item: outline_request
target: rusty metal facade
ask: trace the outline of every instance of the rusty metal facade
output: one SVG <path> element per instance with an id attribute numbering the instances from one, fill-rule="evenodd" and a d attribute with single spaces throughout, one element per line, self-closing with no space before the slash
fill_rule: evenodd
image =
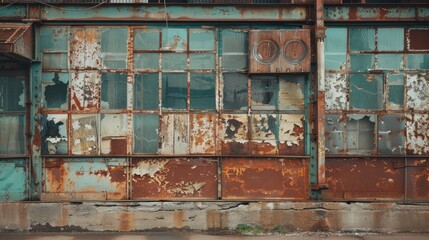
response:
<path id="1" fill-rule="evenodd" d="M 429 201 L 429 177 L 427 159 L 429 155 L 429 48 L 425 44 L 429 38 L 429 29 L 421 23 L 429 18 L 429 7 L 425 5 L 408 5 L 393 7 L 341 5 L 341 1 L 290 1 L 278 6 L 271 5 L 276 1 L 243 1 L 215 6 L 205 4 L 209 1 L 194 1 L 188 5 L 170 5 L 166 7 L 156 3 L 146 6 L 115 3 L 92 8 L 82 4 L 53 6 L 49 5 L 29 4 L 26 13 L 21 13 L 20 5 L 10 5 L 16 13 L 13 17 L 0 8 L 0 19 L 8 20 L 23 15 L 28 19 L 38 19 L 47 24 L 26 25 L 34 34 L 35 49 L 32 64 L 21 58 L 10 61 L 10 54 L 0 54 L 0 65 L 4 70 L 0 75 L 0 201 L 39 199 L 43 201 L 126 200 L 263 200 L 406 201 Z M 15 54 L 29 55 L 18 50 L 27 49 L 18 43 L 11 46 L 17 49 Z M 362 23 L 379 20 L 387 23 L 369 26 Z"/>

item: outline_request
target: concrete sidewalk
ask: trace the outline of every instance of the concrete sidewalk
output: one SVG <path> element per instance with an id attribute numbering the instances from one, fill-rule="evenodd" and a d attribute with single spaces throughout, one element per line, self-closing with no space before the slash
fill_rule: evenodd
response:
<path id="1" fill-rule="evenodd" d="M 318 233 L 306 232 L 302 233 L 280 234 L 257 236 L 235 235 L 222 235 L 182 232 L 146 232 L 144 233 L 0 233 L 0 239 L 3 240 L 93 240 L 97 239 L 110 240 L 237 240 L 241 239 L 250 240 L 278 240 L 282 239 L 291 240 L 316 240 L 320 239 L 335 240 L 409 240 L 429 240 L 429 233 L 404 233 L 386 234 L 364 233 Z"/>

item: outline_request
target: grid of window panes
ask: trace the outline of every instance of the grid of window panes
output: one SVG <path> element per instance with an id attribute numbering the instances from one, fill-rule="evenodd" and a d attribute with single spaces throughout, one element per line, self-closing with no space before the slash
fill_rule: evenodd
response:
<path id="1" fill-rule="evenodd" d="M 325 56 L 326 70 L 326 110 L 328 114 L 326 120 L 326 146 L 328 154 L 406 154 L 406 132 L 407 112 L 413 112 L 419 114 L 427 114 L 428 108 L 422 102 L 429 103 L 421 96 L 421 92 L 429 91 L 429 83 L 421 76 L 429 70 L 429 47 L 417 49 L 413 43 L 417 40 L 411 36 L 416 32 L 420 35 L 422 30 L 428 36 L 428 29 L 400 27 L 329 27 L 326 32 L 326 52 Z"/>

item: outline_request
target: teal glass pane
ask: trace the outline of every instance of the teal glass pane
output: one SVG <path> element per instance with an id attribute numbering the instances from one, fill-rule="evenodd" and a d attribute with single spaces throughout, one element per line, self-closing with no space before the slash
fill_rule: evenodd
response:
<path id="1" fill-rule="evenodd" d="M 134 49 L 137 50 L 159 50 L 160 46 L 160 32 L 157 30 L 151 30 L 135 29 L 134 32 Z"/>
<path id="2" fill-rule="evenodd" d="M 407 57 L 407 69 L 429 69 L 429 54 L 408 54 Z"/>
<path id="3" fill-rule="evenodd" d="M 101 109 L 127 109 L 127 75 L 118 73 L 103 73 L 101 81 Z"/>
<path id="4" fill-rule="evenodd" d="M 40 29 L 40 40 L 39 42 L 41 51 L 51 50 L 58 51 L 67 51 L 68 49 L 68 31 L 67 27 L 44 27 Z"/>
<path id="5" fill-rule="evenodd" d="M 154 110 L 158 109 L 159 93 L 158 88 L 159 90 L 158 77 L 159 77 L 158 73 L 153 73 L 149 74 L 141 74 L 135 75 L 134 84 L 134 110 Z"/>
<path id="6" fill-rule="evenodd" d="M 251 94 L 252 92 L 251 101 L 252 99 L 251 105 L 253 110 L 278 110 L 278 94 L 279 90 L 278 81 L 277 77 L 273 76 L 254 76 L 251 80 Z"/>
<path id="7" fill-rule="evenodd" d="M 103 64 L 105 68 L 116 69 L 126 69 L 127 52 L 128 28 L 103 28 L 101 35 L 101 44 L 103 60 Z"/>
<path id="8" fill-rule="evenodd" d="M 181 50 L 187 50 L 187 29 L 173 28 L 166 28 L 162 29 L 162 49 L 165 50 L 174 50 L 172 51 Z"/>
<path id="9" fill-rule="evenodd" d="M 374 54 L 351 54 L 350 59 L 351 71 L 358 72 L 364 72 L 375 69 L 374 65 L 375 61 Z"/>
<path id="10" fill-rule="evenodd" d="M 247 110 L 248 100 L 248 77 L 246 74 L 230 73 L 224 73 L 223 76 L 223 109 L 238 110 Z"/>
<path id="11" fill-rule="evenodd" d="M 215 105 L 216 93 L 215 89 L 216 83 L 215 74 L 207 74 L 191 73 L 190 88 L 190 101 L 191 109 L 212 110 L 216 108 Z"/>
<path id="12" fill-rule="evenodd" d="M 362 51 L 375 50 L 375 29 L 371 28 L 351 28 L 349 29 L 350 35 L 350 39 L 349 37 L 350 45 L 350 50 L 353 51 Z"/>
<path id="13" fill-rule="evenodd" d="M 155 114 L 134 114 L 133 118 L 133 122 L 134 130 L 133 128 L 134 138 L 134 153 L 157 153 L 159 144 L 158 134 L 159 130 L 158 131 L 159 125 L 159 116 Z"/>
<path id="14" fill-rule="evenodd" d="M 387 74 L 388 94 L 388 99 L 386 105 L 387 109 L 390 110 L 398 110 L 403 109 L 404 103 L 404 75 L 402 74 Z"/>
<path id="15" fill-rule="evenodd" d="M 11 116 L 5 115 L 0 115 L 0 154 L 23 154 L 26 152 L 25 149 L 26 144 L 25 143 L 25 115 L 15 115 Z"/>
<path id="16" fill-rule="evenodd" d="M 67 70 L 68 68 L 68 58 L 67 53 L 43 53 L 42 58 L 42 67 L 43 69 L 54 70 Z"/>
<path id="17" fill-rule="evenodd" d="M 247 67 L 248 39 L 247 41 L 248 34 L 247 32 L 230 30 L 222 30 L 222 68 L 228 70 L 236 70 L 248 68 Z"/>
<path id="18" fill-rule="evenodd" d="M 190 68 L 193 70 L 198 70 L 196 69 L 205 70 L 211 70 L 215 69 L 215 64 L 216 66 L 215 59 L 215 54 L 190 54 Z"/>
<path id="19" fill-rule="evenodd" d="M 135 69 L 159 69 L 159 53 L 138 53 L 134 54 L 134 59 Z"/>
<path id="20" fill-rule="evenodd" d="M 16 111 L 25 112 L 25 76 L 2 76 L 0 73 L 0 112 L 18 112 Z"/>
<path id="21" fill-rule="evenodd" d="M 189 42 L 191 51 L 211 51 L 215 49 L 215 33 L 213 30 L 197 29 L 191 29 L 190 32 L 190 38 Z"/>
<path id="22" fill-rule="evenodd" d="M 187 73 L 163 73 L 162 80 L 162 107 L 170 109 L 187 109 L 187 98 L 188 94 L 187 79 Z"/>
<path id="23" fill-rule="evenodd" d="M 384 100 L 383 102 L 384 95 L 383 82 L 383 76 L 374 74 L 350 74 L 350 81 L 349 88 L 350 105 L 351 109 L 368 110 L 379 109 L 383 109 Z"/>
<path id="24" fill-rule="evenodd" d="M 68 93 L 69 73 L 57 73 L 49 72 L 47 73 L 42 73 L 42 79 L 43 85 L 42 83 L 43 99 L 43 107 L 45 108 L 64 109 L 68 109 Z"/>
<path id="25" fill-rule="evenodd" d="M 403 54 L 378 54 L 377 67 L 377 69 L 388 70 L 399 70 L 403 69 Z"/>
<path id="26" fill-rule="evenodd" d="M 185 53 L 163 53 L 162 56 L 162 66 L 163 70 L 180 70 L 184 71 L 187 70 L 187 54 Z"/>
<path id="27" fill-rule="evenodd" d="M 379 51 L 403 51 L 404 47 L 404 29 L 402 28 L 379 28 L 378 31 L 378 46 L 377 46 Z"/>
<path id="28" fill-rule="evenodd" d="M 331 69 L 335 70 L 345 68 L 346 63 L 347 47 L 347 28 L 327 28 L 326 32 L 325 45 L 325 69 Z"/>

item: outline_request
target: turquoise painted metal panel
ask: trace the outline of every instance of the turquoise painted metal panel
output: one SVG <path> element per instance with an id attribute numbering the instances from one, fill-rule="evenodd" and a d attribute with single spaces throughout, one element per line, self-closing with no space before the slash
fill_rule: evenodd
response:
<path id="1" fill-rule="evenodd" d="M 24 159 L 12 159 L 8 160 L 2 159 L 0 162 L 0 201 L 15 201 L 24 200 L 28 198 L 28 187 L 27 183 L 28 171 L 28 160 Z"/>
<path id="2" fill-rule="evenodd" d="M 128 176 L 127 161 L 125 158 L 117 158 L 113 159 L 107 158 L 95 158 L 63 159 L 49 158 L 44 161 L 43 171 L 44 173 L 42 200 L 47 201 L 70 200 L 123 200 L 127 199 L 128 193 L 127 174 Z"/>
<path id="3" fill-rule="evenodd" d="M 387 21 L 398 20 L 409 21 L 424 20 L 428 18 L 429 12 L 428 8 L 410 7 L 385 6 L 369 7 L 347 6 L 338 7 L 334 6 L 325 6 L 325 21 Z"/>
<path id="4" fill-rule="evenodd" d="M 135 21 L 139 20 L 152 21 L 164 21 L 167 15 L 169 20 L 180 20 L 189 21 L 194 20 L 217 21 L 221 20 L 224 21 L 304 21 L 309 19 L 307 8 L 302 6 L 287 7 L 269 6 L 189 6 L 168 6 L 166 12 L 163 6 L 143 6 L 139 7 L 133 6 L 123 6 L 106 5 L 93 9 L 89 9 L 84 5 L 80 6 L 76 5 L 65 5 L 60 8 L 54 8 L 47 6 L 42 6 L 42 20 L 68 20 L 72 21 L 81 20 L 95 20 L 99 21 L 106 20 L 112 21 L 113 20 Z"/>
<path id="5" fill-rule="evenodd" d="M 2 5 L 0 5 L 0 18 L 1 20 L 12 19 L 21 19 L 26 17 L 27 11 L 26 5 L 13 5 L 6 7 L 5 7 Z"/>
<path id="6" fill-rule="evenodd" d="M 325 19 L 328 20 L 334 21 L 339 20 L 348 20 L 349 18 L 349 9 L 345 7 L 325 7 L 324 11 Z"/>

